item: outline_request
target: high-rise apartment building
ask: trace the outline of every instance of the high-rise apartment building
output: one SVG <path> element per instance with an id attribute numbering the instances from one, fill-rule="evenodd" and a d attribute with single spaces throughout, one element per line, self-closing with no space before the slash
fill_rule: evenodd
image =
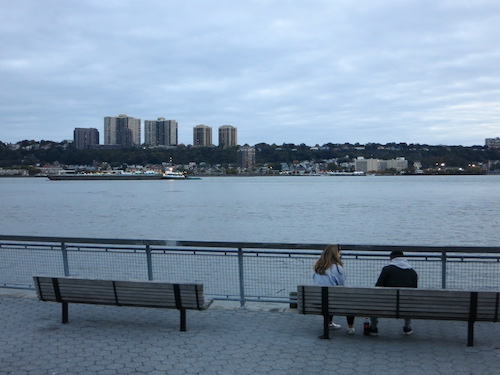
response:
<path id="1" fill-rule="evenodd" d="M 198 125 L 193 128 L 193 146 L 212 146 L 212 128 L 208 126 L 201 124 L 202 125 Z"/>
<path id="2" fill-rule="evenodd" d="M 230 125 L 224 125 L 219 127 L 219 146 L 228 147 L 237 145 L 237 128 Z"/>
<path id="3" fill-rule="evenodd" d="M 99 144 L 99 131 L 94 128 L 75 128 L 74 133 L 74 144 L 75 148 L 83 150 Z"/>
<path id="4" fill-rule="evenodd" d="M 122 114 L 116 117 L 104 117 L 104 145 L 119 145 L 123 147 L 128 147 L 139 146 L 141 143 L 141 120 Z"/>
<path id="5" fill-rule="evenodd" d="M 159 118 L 156 120 L 145 120 L 144 123 L 145 135 L 145 139 L 144 144 L 151 146 L 174 146 L 178 145 L 178 125 L 177 121 L 173 120 L 167 120 L 164 118 Z"/>
<path id="6" fill-rule="evenodd" d="M 255 168 L 255 147 L 244 146 L 239 148 L 237 152 L 237 156 L 238 166 L 243 169 L 251 170 Z"/>

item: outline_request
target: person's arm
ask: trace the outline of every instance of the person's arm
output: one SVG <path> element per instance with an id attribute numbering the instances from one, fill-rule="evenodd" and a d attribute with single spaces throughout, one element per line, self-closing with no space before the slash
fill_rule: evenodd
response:
<path id="1" fill-rule="evenodd" d="M 343 267 L 339 265 L 336 267 L 336 271 L 337 285 L 341 286 L 345 286 L 345 271 Z"/>
<path id="2" fill-rule="evenodd" d="M 330 284 L 334 286 L 339 285 L 339 281 L 336 275 L 332 272 L 331 271 L 328 275 L 328 276 L 330 283 Z"/>
<path id="3" fill-rule="evenodd" d="M 335 265 L 334 265 L 326 271 L 326 275 L 327 275 L 330 285 L 331 285 L 335 286 L 340 284 L 339 279 L 339 273 Z"/>

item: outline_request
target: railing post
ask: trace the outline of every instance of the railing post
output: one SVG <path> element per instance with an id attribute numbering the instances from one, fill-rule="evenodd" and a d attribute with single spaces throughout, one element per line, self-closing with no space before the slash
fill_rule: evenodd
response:
<path id="1" fill-rule="evenodd" d="M 151 253 L 150 244 L 146 245 L 146 250 L 147 266 L 148 276 L 148 280 L 151 281 L 153 280 L 152 258 L 152 257 Z"/>
<path id="2" fill-rule="evenodd" d="M 442 271 L 441 269 L 442 277 L 442 289 L 445 289 L 446 287 L 447 275 L 446 276 L 447 256 L 446 251 L 443 251 L 441 255 L 441 259 Z"/>
<path id="3" fill-rule="evenodd" d="M 244 279 L 244 274 L 243 265 L 244 267 L 243 260 L 243 250 L 242 248 L 238 248 L 238 260 L 239 276 L 240 296 L 240 308 L 245 308 L 246 301 L 245 300 Z"/>
<path id="4" fill-rule="evenodd" d="M 61 242 L 61 247 L 63 262 L 64 272 L 64 276 L 69 276 L 69 264 L 67 251 L 65 242 Z"/>

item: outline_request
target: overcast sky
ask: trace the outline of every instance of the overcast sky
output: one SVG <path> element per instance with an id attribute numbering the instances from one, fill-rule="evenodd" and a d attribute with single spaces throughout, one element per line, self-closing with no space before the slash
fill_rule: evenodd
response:
<path id="1" fill-rule="evenodd" d="M 243 0 L 128 1 L 124 0 L 0 0 L 0 142 L 15 142 L 26 139 L 59 141 L 72 138 L 74 127 L 96 127 L 103 141 L 103 117 L 124 114 L 145 120 L 163 117 L 179 121 L 179 143 L 192 144 L 192 128 L 199 124 L 213 126 L 215 144 L 218 126 L 229 124 L 238 127 L 238 143 L 304 143 L 308 145 L 335 143 L 398 142 L 471 146 L 483 144 L 485 138 L 500 137 L 500 0 L 305 0 L 301 1 Z"/>

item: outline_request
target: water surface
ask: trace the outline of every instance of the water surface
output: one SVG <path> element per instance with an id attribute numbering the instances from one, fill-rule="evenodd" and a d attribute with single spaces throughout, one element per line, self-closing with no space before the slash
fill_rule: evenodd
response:
<path id="1" fill-rule="evenodd" d="M 435 176 L 291 177 L 211 177 L 188 181 L 52 181 L 45 178 L 0 178 L 0 234 L 23 235 L 190 240 L 322 243 L 470 246 L 498 246 L 500 186 L 500 176 Z"/>

